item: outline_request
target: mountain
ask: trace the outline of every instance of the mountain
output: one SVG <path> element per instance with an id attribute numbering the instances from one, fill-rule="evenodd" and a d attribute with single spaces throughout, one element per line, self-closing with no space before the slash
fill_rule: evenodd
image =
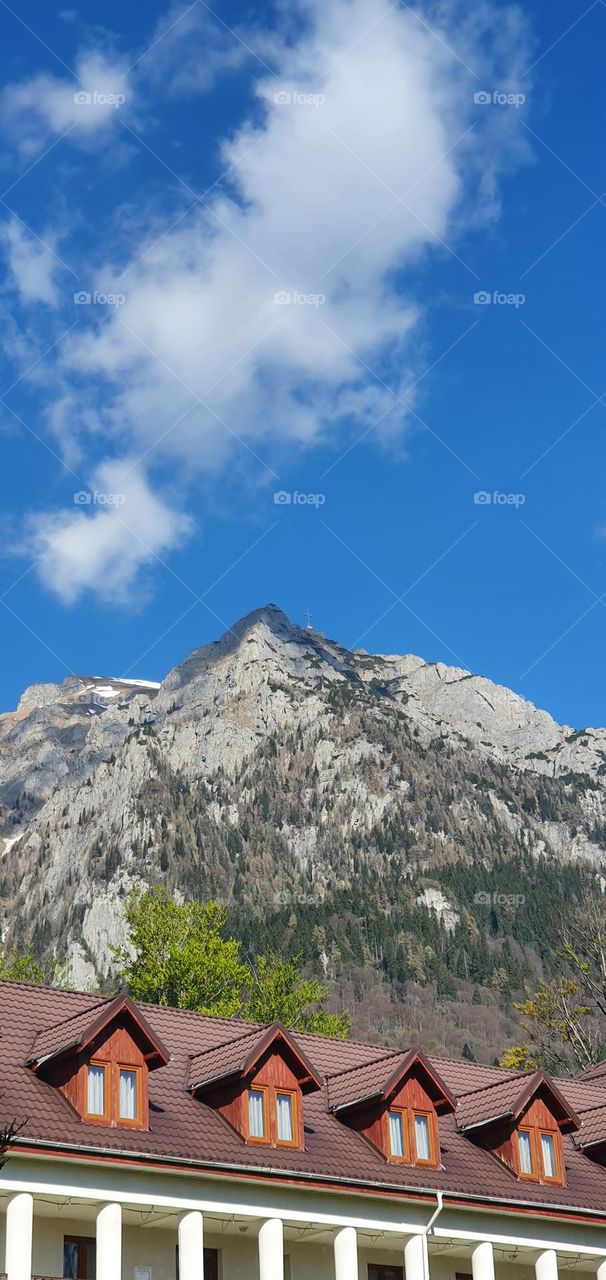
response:
<path id="1" fill-rule="evenodd" d="M 243 618 L 219 640 L 192 653 L 160 683 L 89 676 L 28 688 L 15 711 L 0 715 L 0 901 L 4 942 L 65 960 L 77 987 L 111 975 L 109 944 L 123 941 L 123 901 L 135 882 L 164 883 L 177 894 L 216 897 L 229 905 L 231 922 L 249 952 L 286 945 L 300 953 L 309 969 L 324 975 L 336 1005 L 351 1008 L 358 1037 L 420 1040 L 435 1051 L 468 1048 L 486 1061 L 516 1034 L 511 1001 L 553 968 L 559 933 L 558 909 L 585 888 L 599 893 L 606 854 L 606 729 L 572 731 L 512 692 L 466 671 L 408 656 L 383 656 L 348 650 L 314 631 L 294 626 L 276 606 L 269 605 Z"/>

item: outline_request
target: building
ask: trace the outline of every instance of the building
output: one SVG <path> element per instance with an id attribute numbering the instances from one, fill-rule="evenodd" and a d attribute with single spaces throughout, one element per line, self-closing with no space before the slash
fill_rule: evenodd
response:
<path id="1" fill-rule="evenodd" d="M 521 1073 L 345 1042 L 133 1003 L 124 993 L 113 999 L 0 982 L 0 1124 L 17 1123 L 0 1175 L 0 1218 L 7 1280 L 69 1276 L 87 1280 L 255 1280 L 555 1280 L 569 1272 L 606 1280 L 606 1063 L 576 1079 L 555 1080 L 542 1072 Z"/>

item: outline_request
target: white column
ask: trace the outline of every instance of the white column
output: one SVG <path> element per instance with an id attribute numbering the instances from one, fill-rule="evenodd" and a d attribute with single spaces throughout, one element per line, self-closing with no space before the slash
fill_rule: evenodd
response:
<path id="1" fill-rule="evenodd" d="M 111 1203 L 102 1207 L 97 1214 L 96 1225 L 96 1270 L 97 1280 L 121 1280 L 122 1270 L 122 1213 L 121 1204 Z"/>
<path id="2" fill-rule="evenodd" d="M 283 1226 L 281 1219 L 269 1219 L 262 1224 L 259 1233 L 258 1241 L 259 1259 L 259 1274 L 260 1280 L 284 1280 L 284 1259 Z"/>
<path id="3" fill-rule="evenodd" d="M 358 1264 L 357 1235 L 355 1227 L 345 1227 L 338 1231 L 334 1240 L 335 1280 L 358 1280 Z"/>
<path id="4" fill-rule="evenodd" d="M 405 1280 L 428 1280 L 429 1272 L 427 1258 L 427 1240 L 425 1234 L 419 1234 L 409 1238 L 406 1242 L 404 1248 Z"/>
<path id="5" fill-rule="evenodd" d="M 180 1280 L 203 1280 L 204 1274 L 203 1241 L 203 1214 L 197 1210 L 183 1214 L 179 1222 L 178 1231 L 179 1259 L 179 1272 Z"/>
<path id="6" fill-rule="evenodd" d="M 600 1263 L 597 1269 L 597 1280 L 606 1280 L 606 1259 Z"/>
<path id="7" fill-rule="evenodd" d="M 558 1280 L 558 1270 L 557 1255 L 555 1250 L 550 1249 L 539 1254 L 535 1262 L 535 1270 L 536 1280 Z"/>
<path id="8" fill-rule="evenodd" d="M 32 1195 L 28 1193 L 19 1193 L 10 1198 L 7 1205 L 6 1217 L 5 1269 L 8 1280 L 31 1280 L 32 1270 L 33 1201 Z"/>
<path id="9" fill-rule="evenodd" d="M 473 1250 L 471 1256 L 473 1280 L 495 1280 L 493 1247 L 491 1241 L 486 1241 L 477 1245 Z"/>

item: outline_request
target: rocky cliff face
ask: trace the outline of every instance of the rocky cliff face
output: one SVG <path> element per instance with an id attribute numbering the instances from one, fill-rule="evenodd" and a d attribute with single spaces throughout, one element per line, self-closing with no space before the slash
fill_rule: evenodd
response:
<path id="1" fill-rule="evenodd" d="M 485 933 L 491 971 L 468 980 L 498 994 L 490 975 L 502 965 L 503 931 L 484 924 L 478 909 L 505 866 L 518 866 L 520 876 L 556 876 L 568 866 L 600 872 L 606 849 L 606 729 L 570 730 L 505 688 L 465 671 L 407 656 L 381 656 L 347 650 L 318 633 L 296 627 L 271 604 L 241 620 L 223 639 L 194 652 L 160 684 L 89 677 L 29 688 L 15 711 L 0 715 L 0 902 L 5 942 L 32 940 L 38 951 L 68 957 L 73 982 L 80 986 L 111 971 L 108 943 L 123 940 L 122 905 L 132 883 L 165 881 L 175 892 L 217 896 L 231 905 L 249 944 L 287 933 L 345 997 L 352 982 L 366 999 L 370 970 L 389 986 L 388 1005 L 416 986 L 435 985 L 436 967 L 455 963 L 439 939 L 464 947 L 456 995 L 465 1001 L 465 969 L 479 933 Z M 509 928 L 508 947 L 521 971 L 540 972 L 546 957 L 523 934 L 521 918 Z M 389 936 L 379 938 L 373 922 L 377 907 L 394 924 Z M 399 955 L 399 975 L 386 966 L 385 953 Z"/>

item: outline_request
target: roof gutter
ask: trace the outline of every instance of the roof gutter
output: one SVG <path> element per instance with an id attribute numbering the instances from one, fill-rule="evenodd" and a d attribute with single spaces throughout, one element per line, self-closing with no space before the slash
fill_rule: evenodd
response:
<path id="1" fill-rule="evenodd" d="M 215 1161 L 191 1160 L 185 1161 L 179 1157 L 117 1149 L 108 1157 L 108 1149 L 86 1144 L 75 1148 L 72 1144 L 26 1138 L 15 1140 L 8 1157 L 17 1155 L 37 1157 L 38 1152 L 18 1149 L 34 1147 L 51 1160 L 54 1152 L 71 1157 L 76 1161 L 81 1157 L 94 1156 L 103 1158 L 105 1163 L 119 1162 L 168 1165 L 185 1174 L 197 1171 L 226 1176 L 246 1174 L 261 1181 L 266 1177 L 311 1183 L 320 1182 L 343 1189 L 343 1179 L 334 1175 L 280 1168 L 273 1166 L 263 1167 L 231 1163 L 219 1164 Z M 606 1220 L 606 1210 L 590 1207 L 585 1208 L 574 1205 L 511 1199 L 483 1194 L 453 1190 L 438 1190 L 411 1184 L 394 1184 L 372 1179 L 350 1178 L 347 1190 L 370 1189 L 386 1193 L 396 1199 L 403 1195 L 426 1203 L 429 1196 L 435 1195 L 437 1200 L 447 1198 L 446 1205 L 457 1202 L 468 1203 L 480 1209 L 495 1208 L 512 1213 L 519 1209 L 528 1210 L 536 1214 L 551 1212 L 559 1215 Z M 428 1224 L 418 1233 L 425 1235 L 438 1217 L 438 1205 Z"/>

